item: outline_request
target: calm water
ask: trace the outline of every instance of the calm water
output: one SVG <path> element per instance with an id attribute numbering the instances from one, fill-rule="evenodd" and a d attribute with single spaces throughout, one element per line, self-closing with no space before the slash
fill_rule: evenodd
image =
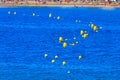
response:
<path id="1" fill-rule="evenodd" d="M 22 7 L 20 8 L 0 8 L 0 80 L 119 80 L 120 78 L 120 9 L 115 9 L 109 10 L 97 8 L 52 8 L 26 7 Z M 78 44 L 74 46 L 68 46 L 65 50 L 62 46 L 62 44 L 58 42 L 58 39 L 60 35 L 64 38 L 68 38 L 67 44 L 68 43 L 69 44 L 73 42 L 79 41 L 79 44 Z M 91 22 L 92 22 L 99 27 L 102 27 L 102 30 L 99 30 L 98 33 L 94 32 L 93 31 L 89 26 L 90 21 Z M 79 33 L 81 29 L 86 30 L 89 35 L 87 39 L 83 39 L 80 35 Z M 54 57 L 55 55 L 59 55 L 59 57 L 53 65 L 50 60 L 54 59 Z M 66 61 L 67 62 L 67 66 L 62 66 L 62 61 Z M 49 19 L 49 13 L 53 13 L 53 18 Z M 84 57 L 80 60 L 77 60 L 79 55 L 81 55 Z M 48 58 L 44 58 L 44 53 L 48 53 Z M 62 18 L 59 20 L 55 19 L 58 15 Z M 73 41 L 73 37 L 75 37 L 78 39 L 74 40 Z M 75 22 L 75 20 L 80 20 L 80 22 Z M 16 11 L 16 15 L 13 14 L 14 11 Z M 8 11 L 12 12 L 10 13 L 12 14 L 8 14 Z M 37 14 L 36 15 L 32 16 L 33 13 Z M 66 72 L 70 71 L 70 73 L 69 74 Z"/>

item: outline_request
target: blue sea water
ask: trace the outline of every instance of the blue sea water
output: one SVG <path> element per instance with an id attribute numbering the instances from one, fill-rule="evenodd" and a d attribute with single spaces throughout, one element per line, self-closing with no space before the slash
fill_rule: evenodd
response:
<path id="1" fill-rule="evenodd" d="M 13 7 L 9 8 L 0 8 L 0 80 L 120 80 L 120 8 L 113 9 L 91 8 L 73 8 L 65 7 L 61 8 L 55 7 L 50 8 L 46 7 Z M 64 39 L 68 39 L 68 46 L 65 48 L 62 47 L 62 44 L 58 40 L 61 35 Z M 89 25 L 91 21 L 93 23 L 98 27 L 102 27 L 102 29 L 99 29 L 97 33 L 92 30 Z M 86 39 L 83 39 L 80 34 L 80 30 L 86 30 L 89 35 Z M 74 46 L 70 46 L 69 44 L 78 41 L 79 43 Z M 64 67 L 62 64 L 62 61 L 66 61 L 67 63 Z M 53 57 L 58 54 L 59 58 L 57 60 Z M 83 58 L 79 61 L 78 57 L 81 54 Z M 49 19 L 49 13 L 52 13 L 53 17 Z M 51 62 L 52 59 L 55 59 L 55 63 L 53 65 Z M 47 52 L 48 56 L 46 59 L 44 56 Z M 60 20 L 57 20 L 57 16 L 60 16 Z M 73 37 L 76 37 L 76 40 L 73 40 Z M 12 14 L 16 11 L 16 15 Z M 31 16 L 34 12 L 35 16 Z M 76 22 L 76 20 L 80 20 L 80 22 Z M 10 14 L 7 13 L 10 12 Z"/>

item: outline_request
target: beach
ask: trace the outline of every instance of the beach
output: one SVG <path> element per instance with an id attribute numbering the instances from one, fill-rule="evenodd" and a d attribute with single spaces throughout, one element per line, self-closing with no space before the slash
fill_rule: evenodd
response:
<path id="1" fill-rule="evenodd" d="M 110 4 L 102 2 L 103 3 L 97 2 L 91 2 L 87 3 L 77 2 L 68 2 L 70 3 L 66 2 L 46 2 L 45 4 L 42 2 L 29 1 L 25 2 L 21 1 L 23 2 L 16 2 L 18 3 L 13 2 L 9 2 L 3 3 L 1 1 L 0 6 L 3 7 L 10 7 L 23 6 L 30 6 L 35 7 L 33 6 L 46 7 L 94 7 L 107 8 L 119 8 L 120 7 L 120 3 L 118 2 L 114 2 Z"/>

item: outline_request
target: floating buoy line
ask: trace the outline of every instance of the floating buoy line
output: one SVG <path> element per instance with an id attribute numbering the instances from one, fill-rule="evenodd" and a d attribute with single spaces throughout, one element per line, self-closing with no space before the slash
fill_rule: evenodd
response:
<path id="1" fill-rule="evenodd" d="M 65 38 L 61 36 L 58 38 L 58 42 L 63 45 L 61 47 L 65 49 L 67 49 L 68 46 L 74 47 L 74 46 L 78 45 L 80 41 L 76 39 L 78 38 L 76 37 L 75 36 L 70 39 L 75 40 L 73 41 L 75 42 L 68 43 L 67 41 L 71 40 L 67 38 Z M 84 30 L 79 30 L 78 34 L 82 37 L 83 40 L 87 39 L 89 36 L 88 31 Z M 97 32 L 103 28 L 101 27 L 99 27 L 93 23 L 91 23 L 89 24 L 90 28 L 94 31 L 92 32 Z M 51 13 L 49 13 L 48 17 L 51 19 L 55 19 L 59 21 L 61 20 L 61 16 L 60 15 L 56 16 L 55 16 Z M 60 56 L 59 55 L 55 55 L 53 59 L 51 61 L 52 64 L 57 63 L 57 59 L 58 60 Z M 63 60 L 61 63 L 62 66 L 64 66 L 68 65 L 66 60 Z M 10 15 L 12 14 L 17 15 L 17 13 L 15 10 L 14 12 L 8 11 L 7 14 Z M 80 59 L 85 58 L 81 55 L 79 55 L 75 58 L 78 58 L 78 60 L 82 60 Z M 49 56 L 46 52 L 44 55 L 44 58 L 49 58 L 50 54 Z M 82 21 L 78 19 L 75 20 L 76 23 L 80 23 Z M 37 13 L 31 13 L 32 16 L 34 17 L 35 16 L 39 16 L 35 14 Z M 71 71 L 66 72 L 69 74 L 70 72 Z"/>

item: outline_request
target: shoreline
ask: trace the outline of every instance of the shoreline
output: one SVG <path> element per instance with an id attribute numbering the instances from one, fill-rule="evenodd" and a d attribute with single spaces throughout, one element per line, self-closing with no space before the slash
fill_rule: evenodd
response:
<path id="1" fill-rule="evenodd" d="M 0 3 L 0 7 L 73 7 L 77 8 L 82 7 L 95 8 L 109 8 L 107 9 L 116 8 L 120 8 L 120 3 L 119 5 L 115 4 L 108 5 L 102 4 L 98 4 L 94 3 L 90 4 L 73 4 L 75 3 L 67 4 L 59 4 L 53 3 L 49 4 L 51 3 L 43 4 L 39 3 L 35 3 L 31 4 L 33 3 L 29 4 L 25 3 L 21 4 L 20 2 L 20 4 L 8 3 L 4 4 Z"/>

